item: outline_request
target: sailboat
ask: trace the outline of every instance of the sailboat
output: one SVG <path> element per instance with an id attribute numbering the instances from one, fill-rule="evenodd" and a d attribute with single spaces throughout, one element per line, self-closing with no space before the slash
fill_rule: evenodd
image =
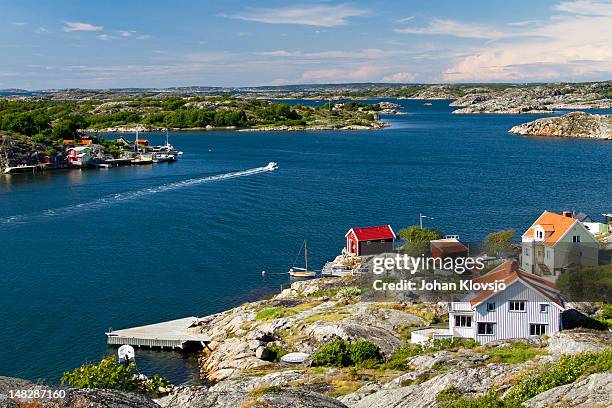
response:
<path id="1" fill-rule="evenodd" d="M 316 277 L 316 271 L 308 271 L 308 259 L 307 242 L 305 239 L 303 244 L 304 254 L 305 266 L 304 268 L 293 266 L 289 271 L 289 276 L 297 278 L 311 278 Z"/>

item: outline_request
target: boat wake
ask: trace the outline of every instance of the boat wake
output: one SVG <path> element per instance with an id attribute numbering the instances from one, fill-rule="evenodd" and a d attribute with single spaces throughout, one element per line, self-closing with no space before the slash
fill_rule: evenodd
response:
<path id="1" fill-rule="evenodd" d="M 90 211 L 116 204 L 134 200 L 144 197 L 160 193 L 223 180 L 254 175 L 273 171 L 279 168 L 276 162 L 270 162 L 265 166 L 239 171 L 210 176 L 189 179 L 131 191 L 109 195 L 92 201 L 33 213 L 15 215 L 7 217 L 0 218 L 0 225 L 22 224 L 58 216 L 72 215 L 83 212 Z"/>

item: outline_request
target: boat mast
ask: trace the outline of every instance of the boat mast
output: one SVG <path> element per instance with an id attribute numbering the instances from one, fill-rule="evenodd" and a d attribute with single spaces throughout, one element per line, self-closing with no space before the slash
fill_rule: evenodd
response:
<path id="1" fill-rule="evenodd" d="M 168 128 L 166 125 L 166 144 L 165 142 L 166 147 L 169 145 L 168 140 Z"/>
<path id="2" fill-rule="evenodd" d="M 305 270 L 308 271 L 308 263 L 307 246 L 307 242 L 308 241 L 304 240 L 304 247 L 305 265 Z"/>
<path id="3" fill-rule="evenodd" d="M 135 143 L 134 149 L 136 150 L 134 150 L 137 154 L 138 150 L 138 130 L 136 130 Z"/>

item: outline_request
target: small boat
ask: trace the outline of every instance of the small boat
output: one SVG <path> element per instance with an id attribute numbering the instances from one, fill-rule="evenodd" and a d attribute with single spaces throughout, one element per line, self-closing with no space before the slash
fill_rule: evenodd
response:
<path id="1" fill-rule="evenodd" d="M 274 170 L 278 169 L 278 164 L 275 162 L 269 162 L 265 167 L 266 170 Z"/>
<path id="2" fill-rule="evenodd" d="M 424 103 L 423 102 L 423 106 L 432 106 L 432 103 L 428 102 Z"/>
<path id="3" fill-rule="evenodd" d="M 303 246 L 304 252 L 305 266 L 304 268 L 293 266 L 295 267 L 290 268 L 288 273 L 291 277 L 298 278 L 312 278 L 316 277 L 316 271 L 308 271 L 308 266 L 307 241 L 305 239 L 302 248 Z M 297 256 L 296 259 L 297 261 Z"/>

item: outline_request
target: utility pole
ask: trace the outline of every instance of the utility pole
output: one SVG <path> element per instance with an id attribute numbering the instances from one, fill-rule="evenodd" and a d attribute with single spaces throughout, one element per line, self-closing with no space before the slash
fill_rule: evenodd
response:
<path id="1" fill-rule="evenodd" d="M 421 229 L 423 229 L 423 219 L 427 218 L 428 219 L 435 219 L 432 217 L 430 217 L 421 213 L 419 215 L 419 224 Z"/>

